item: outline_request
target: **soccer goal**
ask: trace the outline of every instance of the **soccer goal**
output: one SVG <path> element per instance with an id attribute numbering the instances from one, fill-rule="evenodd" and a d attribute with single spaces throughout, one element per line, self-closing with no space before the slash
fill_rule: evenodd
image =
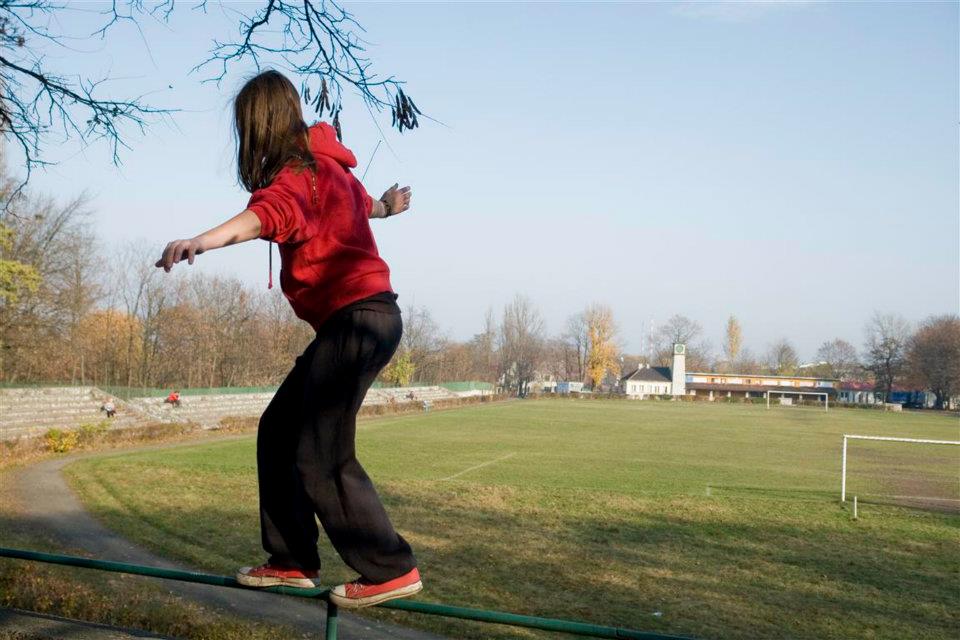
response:
<path id="1" fill-rule="evenodd" d="M 826 392 L 817 392 L 788 390 L 784 391 L 774 390 L 768 390 L 765 392 L 766 400 L 766 408 L 770 410 L 771 404 L 771 394 L 777 394 L 781 396 L 781 398 L 787 395 L 814 396 L 823 396 L 823 402 L 824 410 L 828 412 L 829 406 L 829 394 Z"/>
<path id="2" fill-rule="evenodd" d="M 960 508 L 960 457 L 954 447 L 960 445 L 960 441 L 843 434 L 841 476 L 841 502 L 846 502 L 848 490 L 848 450 L 850 441 L 857 441 L 854 458 L 857 462 L 855 474 L 863 483 L 861 497 L 865 495 L 888 499 L 903 504 L 935 505 L 941 507 Z"/>

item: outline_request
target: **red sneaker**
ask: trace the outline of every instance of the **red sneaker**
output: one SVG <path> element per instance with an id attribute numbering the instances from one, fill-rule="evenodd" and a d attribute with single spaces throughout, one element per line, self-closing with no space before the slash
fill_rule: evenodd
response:
<path id="1" fill-rule="evenodd" d="M 339 585 L 332 588 L 329 594 L 330 601 L 343 608 L 358 608 L 375 605 L 389 600 L 411 596 L 423 589 L 418 569 L 414 568 L 407 574 L 386 582 L 378 584 L 371 583 L 361 578 L 353 582 Z"/>
<path id="2" fill-rule="evenodd" d="M 236 575 L 237 581 L 244 586 L 257 587 L 286 586 L 304 588 L 313 588 L 317 586 L 319 578 L 319 571 L 305 571 L 300 569 L 279 567 L 268 564 L 264 564 L 257 567 L 242 567 Z"/>

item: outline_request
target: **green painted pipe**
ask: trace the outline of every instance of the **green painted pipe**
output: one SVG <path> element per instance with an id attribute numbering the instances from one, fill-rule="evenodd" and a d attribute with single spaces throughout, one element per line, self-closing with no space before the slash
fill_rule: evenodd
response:
<path id="1" fill-rule="evenodd" d="M 136 565 L 125 563 L 8 548 L 0 547 L 0 557 L 5 557 L 116 572 L 188 582 L 243 589 L 250 589 L 239 584 L 234 578 L 172 569 Z M 325 588 L 307 589 L 281 586 L 257 589 L 279 594 L 310 598 L 325 598 L 329 589 Z"/>
<path id="2" fill-rule="evenodd" d="M 410 611 L 430 615 L 458 618 L 514 626 L 518 626 L 599 638 L 631 639 L 638 640 L 690 640 L 682 637 L 567 620 L 546 618 L 479 609 L 452 606 L 411 600 L 395 600 L 382 603 L 379 607 Z"/>
<path id="3" fill-rule="evenodd" d="M 388 608 L 444 617 L 448 617 L 567 633 L 589 637 L 640 640 L 690 640 L 683 637 L 580 622 L 453 606 L 410 600 L 392 600 L 377 606 Z M 0 557 L 18 559 L 116 572 L 233 588 L 250 589 L 239 584 L 234 578 L 193 572 L 48 553 L 0 547 Z M 286 587 L 256 588 L 255 590 L 293 596 L 327 600 L 328 588 L 309 589 Z M 328 601 L 326 640 L 337 640 L 338 607 Z"/>
<path id="4" fill-rule="evenodd" d="M 327 605 L 325 632 L 325 640 L 338 640 L 338 605 L 328 600 Z"/>

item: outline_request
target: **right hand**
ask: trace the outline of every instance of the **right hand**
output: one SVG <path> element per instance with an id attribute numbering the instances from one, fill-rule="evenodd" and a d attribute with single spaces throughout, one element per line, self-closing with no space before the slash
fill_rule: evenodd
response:
<path id="1" fill-rule="evenodd" d="M 195 256 L 204 252 L 204 248 L 196 237 L 191 239 L 185 239 L 175 240 L 167 244 L 163 252 L 161 258 L 154 264 L 158 268 L 163 268 L 165 272 L 170 272 L 174 264 L 186 259 L 192 266 Z"/>
<path id="2" fill-rule="evenodd" d="M 391 215 L 395 215 L 403 212 L 409 209 L 412 194 L 410 186 L 399 187 L 398 182 L 385 191 L 380 201 L 388 203 L 390 207 Z"/>

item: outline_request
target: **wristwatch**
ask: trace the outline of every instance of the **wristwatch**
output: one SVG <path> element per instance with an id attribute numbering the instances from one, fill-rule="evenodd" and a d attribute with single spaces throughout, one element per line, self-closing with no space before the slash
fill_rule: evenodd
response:
<path id="1" fill-rule="evenodd" d="M 381 198 L 380 202 L 384 205 L 385 215 L 384 217 L 389 217 L 393 214 L 392 209 L 390 205 L 386 200 L 382 199 Z"/>

